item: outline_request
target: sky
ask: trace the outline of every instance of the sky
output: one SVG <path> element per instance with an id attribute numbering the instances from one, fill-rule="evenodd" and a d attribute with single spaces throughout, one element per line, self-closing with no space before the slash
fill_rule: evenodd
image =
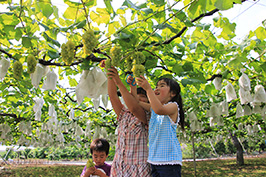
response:
<path id="1" fill-rule="evenodd" d="M 222 11 L 223 16 L 227 17 L 228 18 L 230 22 L 232 22 L 236 23 L 236 36 L 237 34 L 236 40 L 238 40 L 242 41 L 243 38 L 247 35 L 248 35 L 250 30 L 254 31 L 255 30 L 260 26 L 261 26 L 263 21 L 266 20 L 266 0 L 255 0 L 257 1 L 251 0 L 247 0 L 247 1 L 241 4 L 235 4 L 233 8 L 225 11 Z"/>

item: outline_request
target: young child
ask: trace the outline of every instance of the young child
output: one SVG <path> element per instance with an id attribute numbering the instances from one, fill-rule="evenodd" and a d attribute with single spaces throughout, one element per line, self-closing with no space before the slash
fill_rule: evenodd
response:
<path id="1" fill-rule="evenodd" d="M 148 112 L 143 109 L 138 103 L 138 101 L 143 102 L 148 102 L 146 95 L 144 90 L 140 88 L 137 89 L 137 94 L 138 100 L 127 89 L 119 77 L 117 70 L 113 67 L 108 70 L 108 93 L 114 110 L 117 115 L 118 127 L 118 134 L 116 146 L 116 150 L 114 158 L 112 164 L 111 173 L 111 177 L 150 177 L 151 168 L 149 163 L 147 163 L 148 151 L 147 143 L 148 137 L 148 127 L 147 123 L 149 118 Z M 123 98 L 128 108 L 125 107 L 121 102 L 117 94 L 117 85 Z M 130 88 L 133 92 L 136 90 L 136 86 L 132 86 L 130 82 Z"/>
<path id="2" fill-rule="evenodd" d="M 106 177 L 110 176 L 111 165 L 105 163 L 107 156 L 108 158 L 109 150 L 110 146 L 108 141 L 107 140 L 102 138 L 98 138 L 98 139 L 93 140 L 90 145 L 90 151 L 92 155 L 93 162 L 95 163 L 95 166 L 87 169 L 86 166 L 84 168 L 82 172 L 81 177 L 90 177 L 94 176 L 101 177 Z"/>
<path id="3" fill-rule="evenodd" d="M 150 103 L 146 104 L 141 102 L 140 103 L 145 109 L 151 111 L 151 116 L 149 124 L 149 151 L 148 162 L 151 164 L 153 177 L 181 177 L 182 154 L 180 144 L 177 138 L 176 131 L 178 123 L 184 131 L 184 114 L 182 100 L 180 93 L 180 87 L 178 83 L 172 79 L 166 78 L 160 79 L 157 84 L 154 92 L 146 79 L 142 75 L 140 78 L 136 78 L 137 80 L 137 84 L 145 90 L 146 90 L 148 98 Z"/>

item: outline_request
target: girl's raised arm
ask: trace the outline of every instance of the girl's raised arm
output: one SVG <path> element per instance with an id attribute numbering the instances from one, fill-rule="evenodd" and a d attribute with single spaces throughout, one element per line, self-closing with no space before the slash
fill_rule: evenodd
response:
<path id="1" fill-rule="evenodd" d="M 114 110 L 118 117 L 118 115 L 119 115 L 121 111 L 123 106 L 117 94 L 117 89 L 115 81 L 112 77 L 113 76 L 108 76 L 108 94 L 110 98 L 111 103 Z"/>
<path id="2" fill-rule="evenodd" d="M 146 123 L 147 123 L 146 114 L 142 107 L 138 104 L 138 100 L 131 94 L 122 82 L 118 75 L 118 73 L 116 69 L 114 68 L 109 69 L 110 73 L 107 74 L 111 75 L 119 89 L 122 96 L 130 112 L 136 116 L 141 122 Z"/>

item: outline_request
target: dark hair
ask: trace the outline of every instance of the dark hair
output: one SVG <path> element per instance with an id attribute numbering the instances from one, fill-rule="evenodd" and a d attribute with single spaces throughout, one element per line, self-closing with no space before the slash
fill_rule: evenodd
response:
<path id="1" fill-rule="evenodd" d="M 146 93 L 146 92 L 143 88 L 139 87 L 137 89 L 137 94 L 142 94 L 146 96 L 147 96 Z M 122 96 L 120 92 L 121 91 L 117 91 L 117 94 L 120 98 Z"/>
<path id="2" fill-rule="evenodd" d="M 181 94 L 181 89 L 178 83 L 174 80 L 170 78 L 160 78 L 157 83 L 157 85 L 159 81 L 163 80 L 170 88 L 170 92 L 174 93 L 176 95 L 169 101 L 176 102 L 177 102 L 179 107 L 179 111 L 180 121 L 179 125 L 180 124 L 183 131 L 184 129 L 184 115 L 183 104 Z"/>
<path id="3" fill-rule="evenodd" d="M 102 138 L 98 138 L 98 139 L 93 140 L 90 145 L 90 151 L 92 155 L 94 150 L 95 151 L 105 152 L 107 156 L 109 154 L 109 150 L 110 146 L 108 141 L 106 139 Z"/>
<path id="4" fill-rule="evenodd" d="M 146 95 L 146 91 L 141 87 L 138 87 L 137 90 L 137 94 L 141 94 Z"/>

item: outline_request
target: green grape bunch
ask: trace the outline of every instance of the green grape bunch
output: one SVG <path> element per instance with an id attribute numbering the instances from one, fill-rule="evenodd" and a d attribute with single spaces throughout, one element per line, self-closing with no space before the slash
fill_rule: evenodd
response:
<path id="1" fill-rule="evenodd" d="M 68 65 L 72 64 L 73 60 L 74 62 L 75 56 L 75 45 L 73 41 L 69 40 L 68 39 L 67 43 L 63 43 L 61 47 L 61 51 L 62 59 L 64 62 L 65 63 Z"/>
<path id="2" fill-rule="evenodd" d="M 143 64 L 145 61 L 145 55 L 141 52 L 136 52 L 131 56 L 131 58 L 132 56 L 133 64 Z"/>
<path id="3" fill-rule="evenodd" d="M 82 40 L 84 47 L 84 52 L 85 54 L 90 55 L 95 47 L 98 45 L 98 41 L 95 35 L 93 30 L 91 29 L 90 29 L 86 31 L 85 32 L 82 36 Z"/>
<path id="4" fill-rule="evenodd" d="M 27 63 L 28 69 L 27 70 L 29 74 L 34 73 L 36 68 L 37 62 L 37 61 L 34 56 L 30 54 L 31 55 L 28 55 L 27 59 Z"/>
<path id="5" fill-rule="evenodd" d="M 127 56 L 125 60 L 125 68 L 126 72 L 128 72 L 132 70 L 133 65 L 132 64 L 133 62 L 131 56 Z"/>
<path id="6" fill-rule="evenodd" d="M 110 60 L 109 58 L 105 60 L 105 68 L 107 71 L 110 67 L 111 69 L 112 64 L 111 63 L 111 58 Z"/>
<path id="7" fill-rule="evenodd" d="M 13 74 L 15 79 L 20 79 L 22 75 L 23 70 L 23 66 L 21 62 L 20 61 L 16 61 L 13 65 Z"/>
<path id="8" fill-rule="evenodd" d="M 86 164 L 86 168 L 94 167 L 95 166 L 92 160 L 93 159 L 88 159 L 87 163 Z"/>
<path id="9" fill-rule="evenodd" d="M 142 75 L 143 76 L 145 72 L 145 66 L 141 64 L 134 64 L 132 70 L 133 74 L 135 78 L 138 77 L 140 77 Z"/>
<path id="10" fill-rule="evenodd" d="M 119 67 L 120 65 L 120 61 L 122 57 L 122 52 L 121 47 L 117 46 L 115 46 L 111 48 L 110 51 L 110 57 L 113 59 L 111 60 L 112 66 Z"/>

